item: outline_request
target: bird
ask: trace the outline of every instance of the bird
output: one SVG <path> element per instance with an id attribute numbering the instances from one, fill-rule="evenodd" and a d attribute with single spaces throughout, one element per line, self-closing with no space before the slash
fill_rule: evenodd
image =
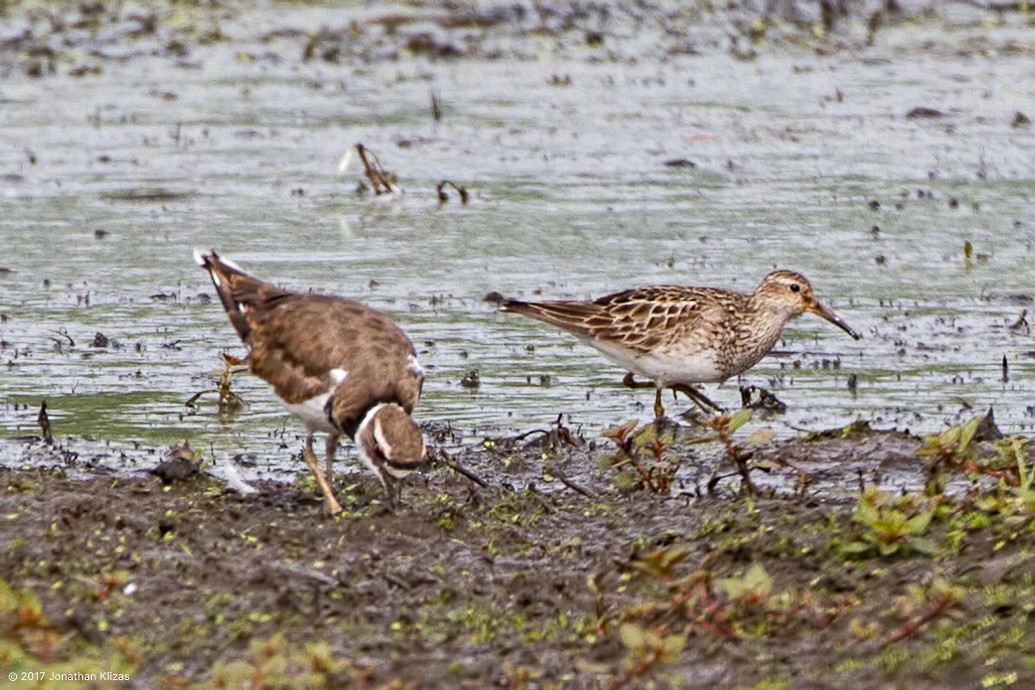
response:
<path id="1" fill-rule="evenodd" d="M 660 399 L 663 388 L 684 393 L 702 408 L 714 411 L 722 409 L 697 390 L 697 384 L 720 383 L 753 367 L 772 349 L 787 322 L 806 312 L 820 316 L 858 340 L 862 336 L 815 297 L 809 281 L 802 274 L 781 268 L 766 275 L 751 295 L 721 288 L 674 285 L 645 286 L 610 294 L 591 301 L 569 300 L 530 302 L 507 298 L 494 291 L 485 297 L 500 310 L 517 313 L 555 326 L 572 334 L 627 371 L 622 383 L 632 388 L 651 387 L 656 389 L 654 412 L 658 419 L 665 413 Z M 650 381 L 636 381 L 637 375 Z"/>
<path id="2" fill-rule="evenodd" d="M 251 372 L 267 382 L 286 408 L 301 421 L 307 431 L 301 454 L 323 493 L 325 510 L 333 516 L 342 510 L 320 469 L 313 450 L 313 438 L 318 431 L 326 434 L 326 473 L 330 477 L 340 435 L 353 439 L 362 462 L 377 476 L 393 507 L 399 498 L 399 481 L 423 464 L 427 452 L 420 429 L 411 415 L 422 393 L 424 373 L 411 340 L 389 317 L 353 299 L 310 292 L 295 292 L 274 286 L 249 275 L 235 263 L 211 251 L 194 250 L 195 261 L 208 272 L 231 325 L 249 350 L 247 361 Z"/>

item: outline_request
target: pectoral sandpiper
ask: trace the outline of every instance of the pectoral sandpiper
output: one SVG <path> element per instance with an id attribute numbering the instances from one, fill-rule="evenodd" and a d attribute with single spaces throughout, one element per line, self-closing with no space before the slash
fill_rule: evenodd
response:
<path id="1" fill-rule="evenodd" d="M 327 433 L 326 468 L 329 476 L 340 434 L 354 439 L 361 459 L 376 474 L 393 504 L 398 495 L 398 482 L 423 462 L 426 452 L 420 431 L 410 415 L 420 396 L 424 374 L 410 340 L 398 326 L 385 315 L 354 300 L 322 294 L 291 292 L 258 280 L 215 253 L 195 252 L 195 260 L 209 273 L 230 322 L 250 351 L 248 359 L 251 371 L 270 384 L 287 409 L 302 421 L 307 432 L 302 455 L 321 489 L 329 514 L 339 513 L 341 509 L 312 452 L 315 432 Z"/>
<path id="2" fill-rule="evenodd" d="M 622 381 L 630 387 L 656 387 L 655 416 L 662 417 L 661 391 L 666 388 L 682 392 L 704 408 L 720 409 L 695 388 L 695 384 L 721 382 L 753 367 L 772 349 L 786 323 L 807 311 L 822 317 L 857 339 L 862 337 L 831 310 L 816 299 L 811 286 L 804 276 L 788 270 L 776 270 L 766 276 L 751 295 L 718 288 L 669 285 L 643 287 L 611 294 L 592 301 L 558 301 L 524 302 L 492 293 L 486 298 L 498 304 L 499 308 L 534 318 L 568 331 L 629 372 Z M 649 379 L 652 383 L 635 381 L 634 374 Z"/>

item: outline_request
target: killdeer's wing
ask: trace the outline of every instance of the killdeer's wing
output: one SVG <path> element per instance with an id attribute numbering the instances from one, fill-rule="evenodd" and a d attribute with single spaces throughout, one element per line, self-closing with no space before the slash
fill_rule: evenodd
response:
<path id="1" fill-rule="evenodd" d="M 363 355 L 362 341 L 384 336 L 385 331 L 407 340 L 403 347 L 396 343 L 392 352 L 410 347 L 405 335 L 383 314 L 356 301 L 332 296 L 278 291 L 268 299 L 250 306 L 244 313 L 249 331 L 247 339 L 253 371 L 272 385 L 276 392 L 290 403 L 327 391 L 332 385 L 345 379 L 350 371 L 356 368 Z M 384 357 L 383 348 L 378 348 L 374 356 Z"/>
<path id="2" fill-rule="evenodd" d="M 410 412 L 419 399 L 424 371 L 417 362 L 412 343 L 401 329 L 387 316 L 354 300 L 318 294 L 289 293 L 281 296 L 262 307 L 252 308 L 246 313 L 252 330 L 249 339 L 253 372 L 271 383 L 280 395 L 289 403 L 334 389 L 332 404 L 334 420 L 350 418 L 377 402 L 396 402 Z"/>
<path id="3" fill-rule="evenodd" d="M 195 249 L 194 257 L 196 262 L 208 272 L 229 320 L 243 342 L 247 342 L 250 335 L 251 326 L 247 315 L 250 310 L 270 303 L 291 293 L 264 282 L 248 274 L 231 260 L 222 257 L 214 251 L 207 253 Z"/>

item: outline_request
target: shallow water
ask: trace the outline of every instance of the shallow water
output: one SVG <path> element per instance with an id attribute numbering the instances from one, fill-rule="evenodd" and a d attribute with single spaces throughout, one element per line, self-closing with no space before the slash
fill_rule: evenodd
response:
<path id="1" fill-rule="evenodd" d="M 231 41 L 196 47 L 185 61 L 128 49 L 128 59 L 103 61 L 101 74 L 72 78 L 64 64 L 42 80 L 12 73 L 0 87 L 0 273 L 0 428 L 8 437 L 35 433 L 38 403 L 46 398 L 55 433 L 161 445 L 182 440 L 226 454 L 244 453 L 278 466 L 297 431 L 262 382 L 242 374 L 233 383 L 250 407 L 231 421 L 217 417 L 211 394 L 194 413 L 183 402 L 213 384 L 220 352 L 243 353 L 190 254 L 194 246 L 213 247 L 273 283 L 355 296 L 395 316 L 412 337 L 429 372 L 418 417 L 450 424 L 468 437 L 548 426 L 561 413 L 591 430 L 651 413 L 652 393 L 622 388 L 620 371 L 590 349 L 546 325 L 495 312 L 481 298 L 492 289 L 509 295 L 583 298 L 656 281 L 750 289 L 774 266 L 794 268 L 810 278 L 818 295 L 866 337 L 860 341 L 809 315 L 789 326 L 777 350 L 743 379 L 770 389 L 790 407 L 785 415 L 764 420 L 782 436 L 871 418 L 877 425 L 930 433 L 991 406 L 1005 432 L 1030 432 L 1035 421 L 1035 345 L 1027 328 L 1009 329 L 1032 304 L 1034 136 L 1030 127 L 1010 127 L 1015 111 L 1031 110 L 1030 61 L 1012 47 L 1032 47 L 1032 30 L 1008 21 L 983 24 L 956 13 L 887 29 L 872 49 L 823 56 L 796 46 L 762 46 L 754 60 L 739 60 L 712 44 L 717 26 L 702 24 L 700 55 L 671 53 L 675 38 L 654 26 L 633 26 L 616 17 L 598 50 L 568 36 L 482 36 L 504 56 L 433 60 L 421 54 L 370 62 L 300 62 L 304 37 L 261 37 L 272 28 L 345 27 L 341 12 L 279 6 L 261 15 L 243 12 L 221 24 Z M 358 168 L 338 172 L 339 160 L 353 143 L 364 142 L 400 180 L 406 193 L 387 200 L 357 194 Z M 438 204 L 433 187 L 444 178 L 469 187 L 472 202 Z M 730 407 L 740 401 L 734 380 L 708 394 Z M 943 118 L 908 119 L 916 106 L 939 108 Z M 481 387 L 467 390 L 459 382 L 470 369 L 479 371 Z M 365 37 L 376 48 L 392 41 L 368 26 Z M 431 119 L 430 91 L 442 102 L 442 122 Z M 116 344 L 91 347 L 98 331 Z M 672 159 L 690 159 L 693 167 L 666 166 Z"/>

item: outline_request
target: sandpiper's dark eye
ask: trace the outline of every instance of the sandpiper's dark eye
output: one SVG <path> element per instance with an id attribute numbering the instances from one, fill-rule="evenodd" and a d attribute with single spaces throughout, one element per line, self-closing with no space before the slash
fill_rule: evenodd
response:
<path id="1" fill-rule="evenodd" d="M 801 288 L 799 284 L 793 283 L 789 286 L 789 287 L 791 291 L 797 293 L 798 291 L 799 293 Z"/>

